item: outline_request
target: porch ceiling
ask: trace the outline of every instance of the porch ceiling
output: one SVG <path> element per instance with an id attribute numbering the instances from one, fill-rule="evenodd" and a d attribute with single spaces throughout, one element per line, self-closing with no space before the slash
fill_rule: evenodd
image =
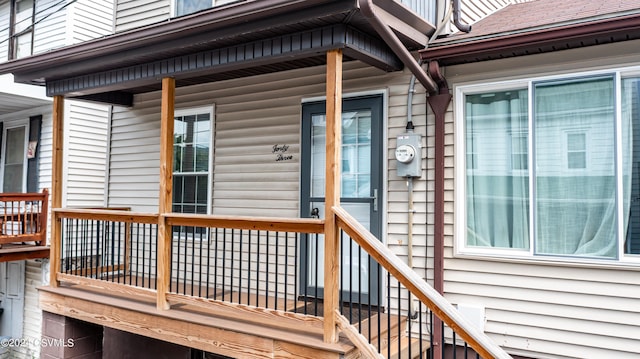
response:
<path id="1" fill-rule="evenodd" d="M 14 73 L 16 82 L 46 85 L 48 96 L 61 95 L 127 105 L 132 104 L 133 94 L 159 90 L 161 77 L 175 77 L 177 87 L 325 64 L 326 50 L 342 48 L 345 61 L 359 60 L 387 71 L 402 70 L 402 62 L 376 33 L 360 10 L 358 0 L 244 0 L 164 22 L 123 32 L 103 38 L 18 60 L 0 64 L 0 73 Z M 422 49 L 434 27 L 395 0 L 374 0 L 376 11 L 394 31 L 396 35 L 408 50 Z"/>
<path id="2" fill-rule="evenodd" d="M 6 93 L 0 92 L 0 116 L 5 115 L 24 110 L 30 109 L 41 106 L 51 106 L 51 101 L 46 99 L 36 98 L 19 95 L 10 93 Z"/>

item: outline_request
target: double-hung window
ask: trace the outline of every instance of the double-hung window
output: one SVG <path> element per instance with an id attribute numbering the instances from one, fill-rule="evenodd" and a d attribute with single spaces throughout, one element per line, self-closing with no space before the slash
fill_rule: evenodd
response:
<path id="1" fill-rule="evenodd" d="M 174 121 L 173 196 L 173 212 L 184 213 L 205 214 L 209 213 L 212 154 L 213 145 L 212 141 L 213 119 L 213 109 L 210 107 L 200 108 L 177 111 Z"/>
<path id="2" fill-rule="evenodd" d="M 33 27 L 34 5 L 34 0 L 13 0 L 12 5 L 13 13 L 11 27 L 10 59 L 17 59 L 31 55 L 33 50 Z"/>
<path id="3" fill-rule="evenodd" d="M 458 144 L 464 149 L 457 165 L 458 187 L 463 195 L 458 197 L 458 209 L 464 218 L 457 233 L 459 252 L 503 256 L 579 258 L 627 260 L 640 253 L 640 77 L 626 76 L 624 71 L 590 74 L 578 77 L 540 79 L 496 84 L 459 86 L 457 90 L 458 110 Z"/>

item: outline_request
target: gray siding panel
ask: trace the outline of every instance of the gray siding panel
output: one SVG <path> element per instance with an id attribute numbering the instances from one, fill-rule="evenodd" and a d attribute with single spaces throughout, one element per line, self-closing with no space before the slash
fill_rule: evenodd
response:
<path id="1" fill-rule="evenodd" d="M 82 0 L 75 3 L 72 9 L 72 23 L 68 24 L 72 32 L 72 37 L 70 41 L 73 44 L 104 36 L 112 33 L 114 28 L 113 9 L 113 2 L 108 0 Z"/>
<path id="2" fill-rule="evenodd" d="M 165 20 L 170 17 L 170 0 L 155 0 L 151 1 L 143 0 L 118 0 L 116 7 L 116 18 L 115 31 L 119 32 Z"/>
<path id="3" fill-rule="evenodd" d="M 95 207 L 104 205 L 104 195 L 106 167 L 108 112 L 108 107 L 104 105 L 77 101 L 68 101 L 65 121 L 67 130 L 66 155 L 65 169 L 66 187 L 66 206 L 73 207 Z"/>
<path id="4" fill-rule="evenodd" d="M 60 48 L 68 44 L 67 23 L 69 20 L 67 11 L 64 2 L 60 2 L 56 0 L 44 0 L 42 1 L 36 1 L 36 11 L 34 39 L 34 54 L 42 53 L 53 49 Z"/>

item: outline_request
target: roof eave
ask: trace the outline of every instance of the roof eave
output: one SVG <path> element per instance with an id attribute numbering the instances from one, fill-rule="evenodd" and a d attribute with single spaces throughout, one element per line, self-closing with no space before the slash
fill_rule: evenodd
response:
<path id="1" fill-rule="evenodd" d="M 443 66 L 502 58 L 561 50 L 576 47 L 581 47 L 640 38 L 640 14 L 635 14 L 583 23 L 574 24 L 509 34 L 501 34 L 488 38 L 469 38 L 456 42 L 452 41 L 433 46 L 419 52 L 421 57 L 424 61 L 437 61 Z"/>
<path id="2" fill-rule="evenodd" d="M 215 27 L 220 28 L 245 23 L 270 16 L 270 14 L 289 12 L 329 3 L 336 2 L 335 0 L 247 0 L 241 3 L 233 3 L 228 6 L 217 7 L 201 12 L 129 30 L 43 53 L 20 59 L 13 60 L 0 64 L 0 74 L 20 72 L 26 70 L 31 71 L 38 68 L 45 68 L 49 65 L 72 60 L 76 61 L 91 58 L 95 56 L 113 53 L 125 53 L 142 45 L 148 46 L 155 43 L 163 43 L 174 38 L 179 38 L 192 33 Z M 338 2 L 337 6 L 345 8 L 354 8 L 357 0 Z"/>

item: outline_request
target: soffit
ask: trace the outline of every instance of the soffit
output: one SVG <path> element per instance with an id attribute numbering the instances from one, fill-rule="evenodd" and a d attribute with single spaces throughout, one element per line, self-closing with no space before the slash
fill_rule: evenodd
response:
<path id="1" fill-rule="evenodd" d="M 359 9 L 358 0 L 246 0 L 160 23 L 27 58 L 0 64 L 0 73 L 13 73 L 17 82 L 46 85 L 48 95 L 68 95 L 118 103 L 127 102 L 133 94 L 160 89 L 160 77 L 175 76 L 178 87 L 188 85 L 324 64 L 326 50 L 338 48 L 344 49 L 345 61 L 360 60 L 387 71 L 400 70 L 403 66 L 387 45 L 379 38 Z M 415 50 L 423 47 L 433 27 L 408 10 L 398 2 L 391 0 L 375 0 L 376 8 L 389 22 L 398 25 L 394 30 L 406 48 Z"/>

